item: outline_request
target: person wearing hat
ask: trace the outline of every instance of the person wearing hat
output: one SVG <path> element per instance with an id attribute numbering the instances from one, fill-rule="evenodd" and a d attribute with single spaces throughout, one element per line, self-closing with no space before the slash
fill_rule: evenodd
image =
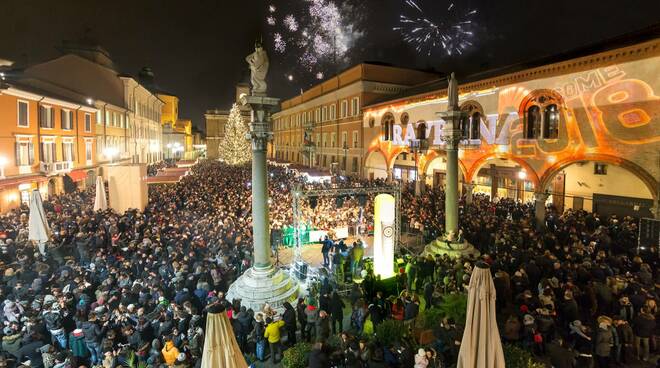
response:
<path id="1" fill-rule="evenodd" d="M 611 320 L 607 317 L 603 318 L 599 317 L 597 334 L 596 335 L 596 339 L 594 343 L 594 350 L 598 367 L 602 367 L 606 368 L 609 367 L 610 360 L 610 356 L 612 352 L 612 348 L 614 345 L 614 338 L 611 327 Z"/>

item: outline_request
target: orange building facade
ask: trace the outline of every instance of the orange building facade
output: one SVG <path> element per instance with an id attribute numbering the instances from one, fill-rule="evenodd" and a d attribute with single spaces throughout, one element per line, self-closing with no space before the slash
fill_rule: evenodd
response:
<path id="1" fill-rule="evenodd" d="M 460 86 L 459 103 L 467 117 L 462 125 L 464 137 L 459 155 L 464 193 L 482 192 L 496 198 L 508 198 L 552 204 L 562 211 L 569 208 L 642 217 L 657 216 L 660 167 L 660 76 L 660 39 L 653 39 L 631 45 L 509 73 L 499 73 L 484 79 L 472 78 Z M 407 181 L 418 179 L 429 185 L 444 186 L 445 158 L 442 130 L 444 122 L 437 114 L 447 109 L 446 81 L 438 81 L 437 88 L 426 88 L 425 92 L 408 94 L 364 107 L 362 127 L 365 137 L 365 150 L 362 160 L 365 177 Z"/>
<path id="2" fill-rule="evenodd" d="M 0 185 L 0 213 L 15 208 L 28 201 L 30 192 L 34 189 L 39 189 L 44 198 L 76 187 L 83 188 L 94 181 L 96 174 L 96 156 L 95 125 L 97 110 L 91 105 L 92 101 L 80 100 L 60 96 L 27 86 L 12 83 L 0 89 Z"/>

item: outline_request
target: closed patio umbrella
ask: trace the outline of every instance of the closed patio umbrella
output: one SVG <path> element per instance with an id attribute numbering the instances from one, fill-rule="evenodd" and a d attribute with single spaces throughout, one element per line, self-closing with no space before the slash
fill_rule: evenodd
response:
<path id="1" fill-rule="evenodd" d="M 220 367 L 227 368 L 249 368 L 241 352 L 236 339 L 230 322 L 224 310 L 213 310 L 209 309 L 209 313 L 207 314 L 207 318 L 201 368 L 216 368 Z"/>
<path id="2" fill-rule="evenodd" d="M 496 293 L 489 266 L 485 263 L 479 261 L 472 274 L 468 289 L 468 295 L 466 325 L 458 357 L 457 368 L 505 368 L 504 356 L 499 332 L 496 319 Z"/>
<path id="3" fill-rule="evenodd" d="M 104 182 L 102 176 L 97 176 L 96 183 L 96 189 L 94 207 L 94 211 L 105 211 L 107 208 L 107 202 Z"/>
<path id="4" fill-rule="evenodd" d="M 34 241 L 37 243 L 40 253 L 45 256 L 46 241 L 48 241 L 50 234 L 50 229 L 48 224 L 43 206 L 42 199 L 39 191 L 35 189 L 32 192 L 30 197 L 29 212 L 29 240 Z"/>

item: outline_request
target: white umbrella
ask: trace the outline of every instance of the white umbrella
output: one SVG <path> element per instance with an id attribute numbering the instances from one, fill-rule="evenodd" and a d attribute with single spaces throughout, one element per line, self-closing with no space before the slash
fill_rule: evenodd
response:
<path id="1" fill-rule="evenodd" d="M 105 187 L 104 182 L 102 176 L 97 176 L 96 185 L 96 192 L 94 206 L 94 211 L 105 211 L 107 208 L 107 201 L 105 193 Z"/>
<path id="2" fill-rule="evenodd" d="M 50 236 L 50 230 L 43 207 L 42 199 L 39 191 L 35 189 L 32 192 L 30 199 L 29 210 L 29 240 L 34 241 L 38 244 L 40 253 L 45 256 L 45 245 Z"/>
<path id="3" fill-rule="evenodd" d="M 479 262 L 473 271 L 468 289 L 468 297 L 466 325 L 458 357 L 457 368 L 505 368 L 504 356 L 496 318 L 496 292 L 488 264 Z"/>

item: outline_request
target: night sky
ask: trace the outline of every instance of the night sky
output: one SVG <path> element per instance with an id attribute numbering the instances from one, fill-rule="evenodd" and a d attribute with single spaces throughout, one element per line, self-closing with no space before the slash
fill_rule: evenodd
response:
<path id="1" fill-rule="evenodd" d="M 136 75 L 144 65 L 153 68 L 158 86 L 177 95 L 181 98 L 180 115 L 191 119 L 199 127 L 203 127 L 203 113 L 208 108 L 228 108 L 233 99 L 234 87 L 246 70 L 244 57 L 251 52 L 256 38 L 262 33 L 271 59 L 271 72 L 269 76 L 269 93 L 284 98 L 291 97 L 314 81 L 314 77 L 291 65 L 298 58 L 295 53 L 278 54 L 272 50 L 272 30 L 265 21 L 270 3 L 281 9 L 304 4 L 306 0 L 240 1 L 218 0 L 159 1 L 147 0 L 57 0 L 3 0 L 1 5 L 0 32 L 0 58 L 13 60 L 19 64 L 40 62 L 59 55 L 55 47 L 65 40 L 93 39 L 107 50 L 123 73 Z M 517 0 L 485 1 L 467 0 L 456 5 L 465 8 L 476 9 L 473 44 L 463 55 L 450 57 L 438 52 L 429 57 L 417 52 L 392 29 L 405 9 L 403 0 L 361 0 L 354 8 L 356 30 L 362 35 L 347 53 L 347 59 L 332 66 L 324 65 L 326 76 L 360 61 L 378 61 L 441 72 L 454 70 L 461 76 L 496 67 L 552 55 L 657 24 L 660 5 L 659 1 L 579 0 L 546 2 Z M 290 74 L 295 75 L 294 81 L 288 81 L 284 76 Z M 339 5 L 350 0 L 335 0 Z M 444 0 L 429 0 L 444 4 Z"/>

